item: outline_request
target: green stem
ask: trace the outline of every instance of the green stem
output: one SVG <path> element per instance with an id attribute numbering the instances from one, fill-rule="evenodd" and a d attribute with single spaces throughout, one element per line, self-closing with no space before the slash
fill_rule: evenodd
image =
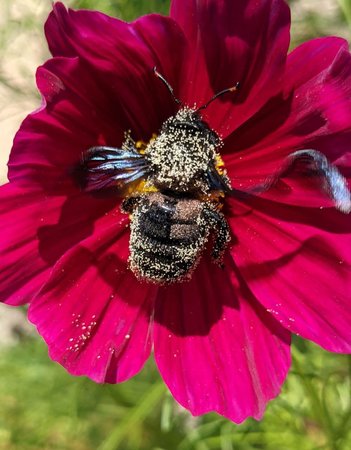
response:
<path id="1" fill-rule="evenodd" d="M 347 23 L 351 29 L 351 0 L 338 0 L 339 5 L 343 13 Z"/>
<path id="2" fill-rule="evenodd" d="M 349 392 L 349 396 L 348 394 L 349 402 L 348 407 L 346 412 L 342 420 L 341 421 L 339 428 L 339 433 L 340 435 L 346 431 L 344 430 L 349 430 L 351 421 L 351 355 L 347 355 L 348 367 L 348 372 Z"/>
<path id="3" fill-rule="evenodd" d="M 133 436 L 134 431 L 137 423 L 145 419 L 150 414 L 153 412 L 154 408 L 164 395 L 165 391 L 164 383 L 160 381 L 154 385 L 150 391 L 143 397 L 140 400 L 137 405 L 130 414 L 127 415 L 124 420 L 122 420 L 109 436 L 101 443 L 97 450 L 116 450 L 120 444 L 128 435 Z"/>
<path id="4" fill-rule="evenodd" d="M 336 432 L 335 434 L 333 423 L 329 414 L 320 399 L 317 391 L 313 383 L 309 378 L 305 376 L 299 362 L 297 358 L 293 356 L 293 363 L 297 374 L 299 375 L 303 385 L 306 395 L 309 399 L 313 415 L 318 422 L 321 426 L 324 432 L 328 442 L 329 450 L 339 450 L 336 440 Z"/>

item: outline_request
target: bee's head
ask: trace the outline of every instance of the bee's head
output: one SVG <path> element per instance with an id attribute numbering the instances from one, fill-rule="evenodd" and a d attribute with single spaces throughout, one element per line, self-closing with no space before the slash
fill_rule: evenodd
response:
<path id="1" fill-rule="evenodd" d="M 181 108 L 176 115 L 169 118 L 162 126 L 159 136 L 149 144 L 145 151 L 145 155 L 150 165 L 152 176 L 152 180 L 156 187 L 181 192 L 207 192 L 221 185 L 225 186 L 225 180 L 220 177 L 215 168 L 215 161 L 217 156 L 216 149 L 222 145 L 222 140 L 202 119 L 199 113 L 220 96 L 234 92 L 240 87 L 238 82 L 233 86 L 217 93 L 206 103 L 196 109 L 186 107 L 175 95 L 172 87 L 154 66 L 154 73 L 165 85 L 175 101 Z"/>
<path id="2" fill-rule="evenodd" d="M 161 189 L 169 189 L 181 192 L 206 191 L 208 187 L 206 182 L 205 175 L 215 161 L 216 149 L 222 145 L 222 142 L 218 135 L 202 120 L 199 114 L 196 110 L 188 108 L 181 108 L 176 115 L 171 117 L 165 121 L 158 136 L 147 148 L 145 154 L 149 161 L 153 175 L 153 180 L 154 184 Z"/>

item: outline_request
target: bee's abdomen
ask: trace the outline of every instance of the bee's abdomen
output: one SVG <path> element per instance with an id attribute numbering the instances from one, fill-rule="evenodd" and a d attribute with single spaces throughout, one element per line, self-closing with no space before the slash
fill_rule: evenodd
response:
<path id="1" fill-rule="evenodd" d="M 130 267 L 139 278 L 162 284 L 184 280 L 192 273 L 207 237 L 206 232 L 201 223 L 199 211 L 194 211 L 192 215 L 185 218 L 177 201 L 159 203 L 147 203 L 136 208 L 133 215 L 131 225 L 130 252 Z"/>

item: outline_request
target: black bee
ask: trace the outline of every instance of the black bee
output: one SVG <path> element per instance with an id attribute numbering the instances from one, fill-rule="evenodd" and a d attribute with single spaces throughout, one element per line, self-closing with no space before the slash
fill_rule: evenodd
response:
<path id="1" fill-rule="evenodd" d="M 224 170 L 219 170 L 218 165 L 220 158 L 218 151 L 223 144 L 219 136 L 202 120 L 199 111 L 207 107 L 214 100 L 225 93 L 237 91 L 239 84 L 218 93 L 204 105 L 197 109 L 184 107 L 174 95 L 172 87 L 154 68 L 155 75 L 163 81 L 177 103 L 181 105 L 178 113 L 164 122 L 157 137 L 151 140 L 141 152 L 128 134 L 121 148 L 103 146 L 91 148 L 84 153 L 82 163 L 86 172 L 86 190 L 97 190 L 114 186 L 120 194 L 125 196 L 121 209 L 131 217 L 130 255 L 129 260 L 131 269 L 139 279 L 161 284 L 177 282 L 190 278 L 210 237 L 213 236 L 212 256 L 215 262 L 221 263 L 223 253 L 230 239 L 229 225 L 221 211 L 221 199 L 225 195 L 236 195 L 239 191 L 231 188 L 229 180 Z M 323 154 L 315 150 L 301 150 L 290 154 L 285 166 L 262 185 L 256 186 L 245 192 L 251 194 L 263 192 L 273 185 L 300 161 L 307 162 L 314 172 L 322 177 L 328 192 L 334 201 L 337 208 L 346 213 L 351 211 L 351 198 L 345 180 L 335 167 L 330 164 Z M 144 182 L 143 189 L 133 189 L 126 195 L 125 188 L 139 182 Z"/>

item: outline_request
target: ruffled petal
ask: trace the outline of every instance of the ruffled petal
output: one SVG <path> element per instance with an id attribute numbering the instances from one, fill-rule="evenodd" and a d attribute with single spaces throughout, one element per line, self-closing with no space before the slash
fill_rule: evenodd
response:
<path id="1" fill-rule="evenodd" d="M 331 208 L 324 209 L 292 206 L 259 198 L 246 198 L 245 203 L 231 201 L 232 210 L 227 212 L 234 236 L 231 252 L 241 274 L 260 303 L 285 327 L 291 331 L 315 342 L 328 350 L 338 352 L 351 352 L 351 311 L 350 307 L 351 279 L 350 273 L 351 259 L 351 217 Z"/>
<path id="2" fill-rule="evenodd" d="M 94 229 L 100 227 L 100 222 L 121 220 L 122 214 L 114 209 L 116 203 L 115 199 L 98 199 L 79 193 L 69 198 L 62 196 L 48 196 L 44 191 L 31 191 L 18 187 L 14 182 L 0 187 L 0 228 L 1 232 L 0 249 L 1 256 L 0 267 L 0 301 L 15 305 L 29 302 L 46 280 L 53 265 L 64 253 L 79 241 L 94 233 Z"/>
<path id="3" fill-rule="evenodd" d="M 212 128 L 225 137 L 256 113 L 265 103 L 282 89 L 282 85 L 286 56 L 289 44 L 290 13 L 287 4 L 281 0 L 264 0 L 259 2 L 252 0 L 226 1 L 222 0 L 196 1 L 173 0 L 171 6 L 171 15 L 181 26 L 188 41 L 187 53 L 183 63 L 182 80 L 180 87 L 180 98 L 191 106 L 195 103 L 200 106 L 210 99 L 213 94 L 240 82 L 240 92 L 227 94 L 207 108 L 204 114 Z"/>
<path id="4" fill-rule="evenodd" d="M 56 3 L 45 27 L 49 48 L 54 56 L 77 56 L 84 61 L 87 70 L 92 72 L 96 78 L 97 82 L 108 87 L 110 97 L 124 112 L 135 138 L 149 139 L 153 132 L 157 132 L 164 120 L 174 112 L 176 105 L 163 84 L 152 72 L 155 65 L 175 89 L 177 84 L 179 68 L 183 60 L 185 40 L 181 30 L 172 19 L 154 14 L 142 17 L 134 22 L 129 24 L 95 11 L 75 11 L 68 9 L 61 3 Z"/>
<path id="5" fill-rule="evenodd" d="M 330 161 L 335 161 L 348 151 L 351 127 L 351 58 L 346 41 L 336 38 L 324 38 L 314 40 L 300 46 L 289 55 L 284 83 L 285 93 L 272 99 L 260 112 L 226 140 L 223 156 L 233 186 L 238 188 L 252 186 L 265 180 L 281 168 L 286 157 L 295 150 L 312 148 L 323 152 Z M 286 181 L 288 190 L 293 191 L 295 186 L 289 186 L 290 181 Z"/>
<path id="6" fill-rule="evenodd" d="M 16 136 L 9 163 L 9 181 L 20 183 L 29 187 L 38 186 L 46 191 L 55 192 L 67 192 L 77 191 L 78 181 L 75 176 L 75 168 L 81 159 L 83 152 L 92 146 L 106 144 L 120 146 L 122 142 L 124 130 L 121 126 L 121 113 L 117 110 L 106 89 L 101 87 L 86 69 L 78 58 L 63 58 L 59 57 L 50 60 L 37 70 L 37 81 L 38 87 L 43 97 L 43 105 L 41 109 L 31 114 L 26 118 Z"/>
<path id="7" fill-rule="evenodd" d="M 39 332 L 48 344 L 50 357 L 64 366 L 71 374 L 88 376 L 95 381 L 113 383 L 124 381 L 139 371 L 148 357 L 151 349 L 151 335 L 153 302 L 155 295 L 155 286 L 138 283 L 127 267 L 128 245 L 128 234 L 124 225 L 109 221 L 94 237 L 85 240 L 65 254 L 54 267 L 51 277 L 33 301 L 29 311 L 29 318 L 37 327 Z"/>
<path id="8" fill-rule="evenodd" d="M 280 324 L 259 305 L 241 278 L 237 278 L 232 260 L 227 258 L 225 271 L 204 261 L 195 272 L 191 281 L 171 288 L 162 288 L 158 296 L 155 315 L 154 348 L 156 362 L 161 374 L 175 399 L 195 415 L 199 415 L 211 411 L 215 411 L 238 423 L 251 415 L 257 419 L 262 416 L 267 402 L 278 394 L 287 373 L 290 363 L 290 333 L 282 328 Z"/>

